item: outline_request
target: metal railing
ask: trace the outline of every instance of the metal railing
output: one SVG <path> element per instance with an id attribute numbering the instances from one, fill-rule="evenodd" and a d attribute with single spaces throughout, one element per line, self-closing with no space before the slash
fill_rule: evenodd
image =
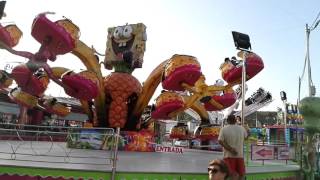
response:
<path id="1" fill-rule="evenodd" d="M 120 130 L 118 128 L 116 133 L 113 128 L 88 128 L 70 127 L 48 126 L 23 125 L 21 124 L 8 124 L 0 123 L 0 159 L 18 162 L 26 162 L 37 163 L 38 165 L 45 164 L 60 164 L 64 167 L 68 168 L 68 163 L 70 168 L 77 165 L 80 167 L 84 167 L 88 166 L 95 167 L 99 166 L 100 168 L 108 165 L 112 167 L 112 179 L 115 179 L 118 144 Z"/>

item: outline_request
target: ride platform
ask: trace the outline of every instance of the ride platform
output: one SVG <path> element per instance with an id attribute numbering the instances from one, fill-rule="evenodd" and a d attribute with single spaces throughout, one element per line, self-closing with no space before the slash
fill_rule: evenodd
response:
<path id="1" fill-rule="evenodd" d="M 67 148 L 65 142 L 59 142 L 7 141 L 0 144 L 0 179 L 13 180 L 32 180 L 41 179 L 52 180 L 56 179 L 63 180 L 80 179 L 107 180 L 111 179 L 112 174 L 111 151 L 82 149 L 73 149 Z M 120 180 L 208 180 L 207 167 L 209 162 L 213 159 L 218 159 L 222 157 L 222 153 L 210 151 L 184 149 L 182 154 L 181 151 L 169 152 L 135 152 L 119 151 L 117 161 L 115 179 Z M 300 169 L 298 165 L 290 162 L 287 165 L 285 161 L 265 161 L 263 166 L 261 161 L 254 162 L 250 161 L 246 168 L 247 174 L 247 180 L 266 180 L 271 178 L 279 180 L 297 180 Z"/>

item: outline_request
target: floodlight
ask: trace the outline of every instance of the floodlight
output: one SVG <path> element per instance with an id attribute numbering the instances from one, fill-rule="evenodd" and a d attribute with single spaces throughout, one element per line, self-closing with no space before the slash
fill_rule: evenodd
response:
<path id="1" fill-rule="evenodd" d="M 241 32 L 232 31 L 233 38 L 236 48 L 241 50 L 245 50 L 249 51 L 251 49 L 251 45 L 249 36 L 247 34 L 239 33 Z"/>
<path id="2" fill-rule="evenodd" d="M 283 91 L 281 91 L 280 94 L 281 100 L 283 101 L 287 100 L 287 97 L 285 92 Z"/>
<path id="3" fill-rule="evenodd" d="M 6 1 L 0 1 L 0 19 L 5 15 L 4 10 L 6 3 Z"/>

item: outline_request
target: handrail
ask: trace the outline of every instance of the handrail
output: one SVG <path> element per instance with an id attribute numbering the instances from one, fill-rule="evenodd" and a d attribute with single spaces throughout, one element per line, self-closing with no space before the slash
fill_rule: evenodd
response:
<path id="1" fill-rule="evenodd" d="M 89 128 L 69 127 L 47 126 L 28 125 L 16 124 L 10 124 L 0 123 L 0 141 L 7 143 L 0 143 L 0 159 L 16 161 L 24 161 L 44 163 L 63 164 L 76 164 L 89 165 L 104 166 L 108 165 L 110 166 L 117 160 L 114 156 L 114 151 L 118 149 L 111 148 L 108 150 L 97 151 L 97 150 L 88 151 L 86 150 L 84 154 L 81 149 L 70 148 L 68 144 L 74 137 L 78 137 L 84 144 L 93 142 L 94 143 L 101 143 L 101 148 L 105 140 L 109 145 L 114 146 L 115 140 L 115 136 L 117 136 L 112 128 Z M 80 137 L 89 137 L 89 139 L 80 139 Z M 95 137 L 101 137 L 95 142 Z M 114 172 L 115 172 L 116 167 L 112 166 Z M 54 129 L 59 129 L 62 131 L 54 131 Z M 57 138 L 59 138 L 57 142 Z"/>

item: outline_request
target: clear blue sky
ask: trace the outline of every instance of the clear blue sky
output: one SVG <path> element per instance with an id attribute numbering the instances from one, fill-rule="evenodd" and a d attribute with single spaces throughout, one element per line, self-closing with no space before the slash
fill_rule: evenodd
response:
<path id="1" fill-rule="evenodd" d="M 30 31 L 33 18 L 40 12 L 49 11 L 57 12 L 58 19 L 64 15 L 69 18 L 80 27 L 81 33 L 80 39 L 89 45 L 94 45 L 98 51 L 104 52 L 106 44 L 107 28 L 124 24 L 143 22 L 147 27 L 148 39 L 143 68 L 135 71 L 133 75 L 143 82 L 151 71 L 162 61 L 170 57 L 174 54 L 186 54 L 196 56 L 202 65 L 202 70 L 207 79 L 207 84 L 212 84 L 216 79 L 221 78 L 219 67 L 225 57 L 234 56 L 237 52 L 234 47 L 231 31 L 239 31 L 250 35 L 253 50 L 263 58 L 265 63 L 265 69 L 253 79 L 248 82 L 249 90 L 247 95 L 251 95 L 253 91 L 261 87 L 271 92 L 275 100 L 267 109 L 274 110 L 281 105 L 279 94 L 282 90 L 286 91 L 289 102 L 295 103 L 298 96 L 298 77 L 302 74 L 305 52 L 305 23 L 312 24 L 320 9 L 320 1 L 316 0 L 305 1 L 289 0 L 274 0 L 262 1 L 244 0 L 240 1 L 236 0 L 223 1 L 209 0 L 174 0 L 144 1 L 140 0 L 134 1 L 127 0 L 117 1 L 93 0 L 88 1 L 34 0 L 23 1 L 19 0 L 8 0 L 5 12 L 9 15 L 0 22 L 14 21 L 25 34 L 16 49 L 23 50 L 36 51 L 40 45 L 31 37 Z M 320 27 L 311 33 L 310 44 L 310 51 L 313 80 L 318 92 L 320 88 L 320 74 L 318 70 L 320 66 Z M 71 69 L 79 69 L 84 67 L 73 55 L 62 55 L 52 66 L 59 66 L 63 65 Z M 1 51 L 2 64 L 8 61 L 26 61 Z M 61 95 L 62 91 L 53 87 L 46 93 L 56 95 Z M 302 97 L 307 95 L 306 76 L 302 88 Z M 104 70 L 104 75 L 111 72 Z"/>

